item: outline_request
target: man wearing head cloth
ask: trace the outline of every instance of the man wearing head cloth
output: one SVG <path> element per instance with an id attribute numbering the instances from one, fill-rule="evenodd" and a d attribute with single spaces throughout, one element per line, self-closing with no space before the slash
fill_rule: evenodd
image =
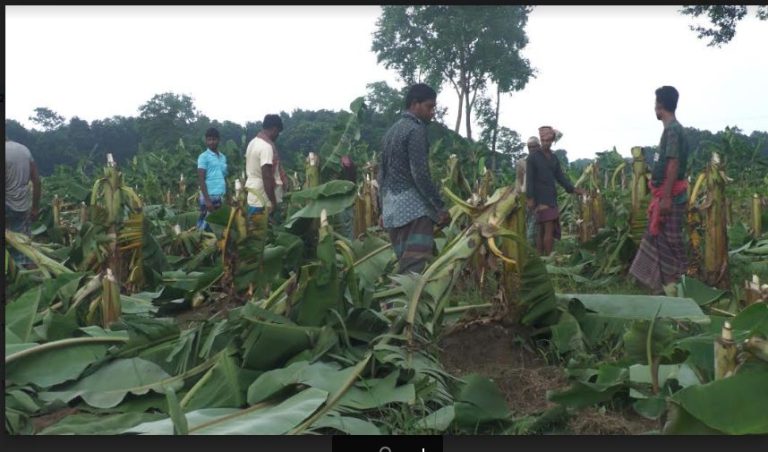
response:
<path id="1" fill-rule="evenodd" d="M 560 239 L 559 211 L 557 205 L 557 192 L 555 182 L 559 183 L 568 193 L 585 194 L 583 190 L 575 187 L 564 173 L 558 160 L 551 150 L 552 143 L 562 137 L 562 133 L 549 126 L 543 126 L 539 128 L 540 142 L 534 137 L 528 140 L 530 154 L 527 161 L 526 190 L 528 208 L 533 209 L 537 228 L 536 235 L 536 243 L 537 249 L 541 255 L 546 256 L 552 253 L 555 238 Z"/>

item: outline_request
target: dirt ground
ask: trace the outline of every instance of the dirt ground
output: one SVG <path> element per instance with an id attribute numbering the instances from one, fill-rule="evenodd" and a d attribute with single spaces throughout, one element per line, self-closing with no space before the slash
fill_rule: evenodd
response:
<path id="1" fill-rule="evenodd" d="M 523 341 L 517 338 L 526 335 L 498 323 L 478 324 L 448 332 L 440 341 L 441 360 L 447 371 L 458 376 L 476 373 L 494 380 L 504 394 L 511 411 L 515 417 L 541 412 L 556 405 L 546 399 L 546 391 L 564 388 L 569 386 L 566 376 L 560 367 L 548 365 L 543 357 L 523 346 Z M 565 428 L 569 433 L 592 435 L 616 435 L 639 434 L 657 429 L 657 424 L 632 412 L 622 413 L 607 410 L 601 413 L 597 408 L 582 409 L 576 416 L 571 417 Z"/>

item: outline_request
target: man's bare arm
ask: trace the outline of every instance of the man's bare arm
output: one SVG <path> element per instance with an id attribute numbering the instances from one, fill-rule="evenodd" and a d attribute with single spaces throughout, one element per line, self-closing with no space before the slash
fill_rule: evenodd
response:
<path id="1" fill-rule="evenodd" d="M 272 164 L 266 164 L 262 166 L 262 176 L 264 183 L 264 188 L 268 198 L 272 204 L 273 209 L 277 208 L 277 202 L 275 192 L 276 185 L 274 173 Z"/>
<path id="2" fill-rule="evenodd" d="M 198 179 L 201 192 L 206 206 L 210 206 L 212 204 L 209 195 L 207 191 L 207 186 L 205 182 L 206 176 L 206 170 L 204 169 L 198 168 Z"/>
<path id="3" fill-rule="evenodd" d="M 668 158 L 667 163 L 663 188 L 663 198 L 671 198 L 672 194 L 672 190 L 673 186 L 677 179 L 677 175 L 679 166 L 679 161 L 675 158 Z"/>
<path id="4" fill-rule="evenodd" d="M 39 211 L 39 207 L 41 195 L 41 183 L 37 167 L 34 161 L 30 161 L 30 176 L 33 185 L 32 190 L 33 194 L 32 209 L 33 219 L 36 218 L 37 214 Z"/>

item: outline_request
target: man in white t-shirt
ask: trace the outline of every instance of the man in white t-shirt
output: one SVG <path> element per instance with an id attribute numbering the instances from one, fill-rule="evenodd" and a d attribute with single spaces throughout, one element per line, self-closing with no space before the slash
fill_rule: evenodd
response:
<path id="1" fill-rule="evenodd" d="M 246 152 L 246 183 L 248 211 L 249 216 L 262 213 L 268 204 L 270 211 L 270 215 L 273 220 L 278 221 L 276 213 L 282 200 L 282 190 L 284 183 L 276 148 L 274 143 L 283 129 L 282 119 L 277 115 L 268 113 L 264 119 L 261 131 L 248 144 Z"/>

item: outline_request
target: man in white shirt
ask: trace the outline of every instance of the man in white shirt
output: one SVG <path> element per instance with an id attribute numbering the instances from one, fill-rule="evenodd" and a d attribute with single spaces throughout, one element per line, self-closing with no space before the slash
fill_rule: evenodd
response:
<path id="1" fill-rule="evenodd" d="M 276 213 L 282 200 L 282 189 L 284 184 L 275 142 L 283 128 L 282 119 L 276 114 L 267 114 L 264 119 L 261 131 L 248 144 L 246 152 L 246 183 L 248 210 L 249 217 L 257 214 L 261 214 L 268 204 L 270 211 L 270 217 L 277 222 Z"/>

